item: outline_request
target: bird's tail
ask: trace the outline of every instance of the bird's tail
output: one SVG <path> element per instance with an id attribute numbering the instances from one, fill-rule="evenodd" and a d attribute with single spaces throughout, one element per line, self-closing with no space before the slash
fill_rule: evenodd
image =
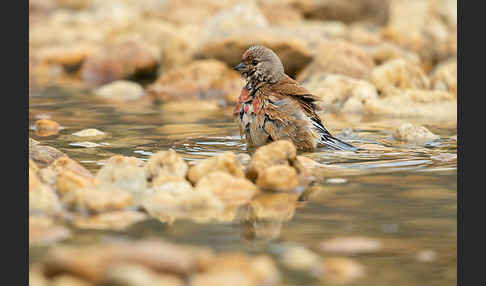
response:
<path id="1" fill-rule="evenodd" d="M 339 150 L 352 151 L 356 151 L 359 149 L 358 148 L 352 145 L 330 135 L 323 135 L 321 139 L 322 144 L 326 145 L 334 149 Z"/>

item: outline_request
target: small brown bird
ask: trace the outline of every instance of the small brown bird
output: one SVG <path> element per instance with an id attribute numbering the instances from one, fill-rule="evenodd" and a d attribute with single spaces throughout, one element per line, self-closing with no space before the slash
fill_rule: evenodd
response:
<path id="1" fill-rule="evenodd" d="M 291 140 L 299 149 L 310 150 L 322 145 L 326 145 L 332 149 L 356 151 L 357 148 L 334 137 L 325 128 L 316 112 L 318 108 L 316 104 L 318 98 L 303 87 L 296 81 L 285 74 L 283 65 L 277 55 L 270 49 L 263 46 L 253 46 L 244 52 L 241 62 L 234 69 L 240 72 L 246 80 L 246 84 L 243 88 L 234 111 L 234 116 L 240 127 L 240 135 L 245 137 L 248 144 L 258 146 L 281 139 Z"/>

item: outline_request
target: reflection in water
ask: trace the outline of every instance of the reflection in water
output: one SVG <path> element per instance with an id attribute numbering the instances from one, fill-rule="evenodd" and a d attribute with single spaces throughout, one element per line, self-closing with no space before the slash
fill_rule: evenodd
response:
<path id="1" fill-rule="evenodd" d="M 366 275 L 359 280 L 360 285 L 454 285 L 456 281 L 456 229 L 457 159 L 456 123 L 452 121 L 435 121 L 429 118 L 390 119 L 364 116 L 324 114 L 323 119 L 336 135 L 349 138 L 352 143 L 366 149 L 355 154 L 329 151 L 325 149 L 298 154 L 312 159 L 321 164 L 314 172 L 316 184 L 299 197 L 295 194 L 261 193 L 239 208 L 224 209 L 211 215 L 201 213 L 196 223 L 191 215 L 180 219 L 170 217 L 143 221 L 123 231 L 114 232 L 74 229 L 72 238 L 64 243 L 89 243 L 102 239 L 107 235 L 138 238 L 154 235 L 175 241 L 208 246 L 220 250 L 240 250 L 266 253 L 281 242 L 297 244 L 312 249 L 327 239 L 346 236 L 364 236 L 385 240 L 383 252 L 356 257 L 366 270 Z M 59 133 L 44 137 L 30 129 L 30 137 L 64 152 L 94 173 L 101 168 L 104 160 L 114 155 L 134 156 L 143 160 L 160 150 L 174 149 L 189 162 L 213 156 L 226 151 L 250 155 L 255 150 L 249 149 L 240 141 L 238 127 L 232 122 L 230 106 L 222 110 L 208 105 L 199 109 L 188 103 L 181 109 L 179 105 L 158 105 L 146 99 L 128 104 L 96 100 L 89 93 L 52 89 L 39 96 L 29 98 L 29 126 L 41 118 L 50 118 L 64 127 Z M 432 144 L 411 144 L 397 141 L 391 135 L 402 121 L 425 126 L 441 137 Z M 71 134 L 86 128 L 95 128 L 106 133 L 104 138 L 89 140 L 97 144 L 110 144 L 91 148 L 72 145 L 82 140 Z M 285 285 L 302 285 L 306 280 L 294 273 L 284 271 Z M 426 250 L 437 254 L 434 261 L 425 263 L 416 260 L 417 253 Z M 30 261 L 39 259 L 43 252 L 33 248 L 29 257 Z M 345 178 L 345 183 L 332 185 L 330 178 Z M 403 245 L 399 251 L 389 250 L 393 242 Z M 178 215 L 180 205 L 169 210 Z M 168 209 L 154 209 L 154 213 L 164 213 Z M 170 201 L 171 197 L 160 196 L 156 199 Z M 348 126 L 353 132 L 341 132 Z"/>

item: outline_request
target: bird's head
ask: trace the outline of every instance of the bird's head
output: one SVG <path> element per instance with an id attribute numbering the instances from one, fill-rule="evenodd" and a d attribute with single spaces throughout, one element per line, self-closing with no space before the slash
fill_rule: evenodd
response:
<path id="1" fill-rule="evenodd" d="M 238 71 L 249 81 L 255 81 L 273 83 L 277 82 L 284 74 L 284 68 L 279 58 L 271 49 L 259 45 L 248 48 L 243 54 L 241 63 L 233 68 Z"/>

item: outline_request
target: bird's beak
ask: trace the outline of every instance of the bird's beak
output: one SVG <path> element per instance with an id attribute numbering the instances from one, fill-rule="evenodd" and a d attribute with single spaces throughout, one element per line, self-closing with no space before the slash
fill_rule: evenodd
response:
<path id="1" fill-rule="evenodd" d="M 247 68 L 246 64 L 243 62 L 240 63 L 232 69 L 239 71 L 240 72 L 241 72 L 246 70 Z"/>

